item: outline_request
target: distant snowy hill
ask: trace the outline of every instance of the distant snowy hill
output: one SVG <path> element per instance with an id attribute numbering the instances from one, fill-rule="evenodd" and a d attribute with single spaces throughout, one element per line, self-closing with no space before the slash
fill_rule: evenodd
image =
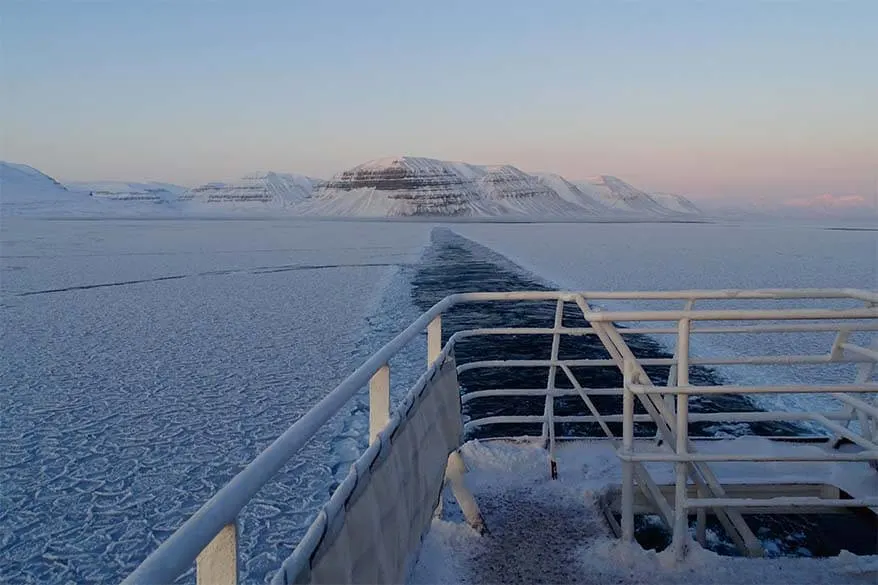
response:
<path id="1" fill-rule="evenodd" d="M 760 221 L 782 219 L 810 221 L 837 220 L 872 226 L 878 224 L 878 200 L 855 195 L 841 196 L 824 194 L 815 196 L 786 199 L 779 199 L 768 196 L 752 199 L 744 199 L 733 201 L 718 199 L 707 199 L 700 202 L 700 207 L 706 215 L 718 219 L 731 219 L 739 221 Z"/>
<path id="2" fill-rule="evenodd" d="M 598 215 L 605 215 L 608 210 L 606 206 L 598 199 L 586 193 L 572 182 L 557 174 L 543 173 L 538 173 L 533 175 L 542 183 L 554 191 L 561 198 L 582 208 L 591 214 Z"/>
<path id="3" fill-rule="evenodd" d="M 650 193 L 651 198 L 670 211 L 685 214 L 702 215 L 702 210 L 686 197 L 677 194 L 669 193 Z"/>
<path id="4" fill-rule="evenodd" d="M 249 174 L 236 181 L 229 183 L 209 183 L 190 189 L 179 196 L 181 202 L 218 208 L 234 208 L 257 209 L 289 208 L 309 197 L 316 186 L 320 185 L 322 181 L 302 175 L 269 172 Z"/>
<path id="5" fill-rule="evenodd" d="M 696 207 L 680 196 L 662 196 L 660 201 L 646 193 L 614 177 L 604 176 L 592 181 L 575 183 L 553 174 L 528 174 L 511 165 L 484 166 L 419 157 L 401 156 L 370 161 L 338 174 L 317 190 L 295 210 L 304 214 L 327 216 L 361 216 L 372 217 L 395 216 L 505 216 L 547 218 L 628 217 L 664 217 L 695 213 Z"/>
<path id="6" fill-rule="evenodd" d="M 51 215 L 86 214 L 99 211 L 100 206 L 85 194 L 70 191 L 53 178 L 27 165 L 0 161 L 0 214 L 5 215 Z"/>
<path id="7" fill-rule="evenodd" d="M 142 215 L 195 214 L 227 210 L 334 217 L 397 217 L 420 216 L 591 219 L 669 219 L 701 215 L 699 208 L 683 196 L 663 193 L 648 193 L 607 174 L 587 181 L 570 181 L 558 175 L 545 173 L 530 174 L 510 165 L 479 165 L 418 157 L 402 156 L 373 160 L 340 173 L 328 181 L 295 174 L 268 172 L 253 173 L 231 182 L 213 182 L 189 189 L 169 183 L 110 181 L 70 182 L 67 187 L 29 166 L 3 162 L 0 168 L 0 200 L 3 204 L 3 214 L 131 214 Z"/>
<path id="8" fill-rule="evenodd" d="M 596 200 L 609 209 L 618 212 L 633 213 L 641 215 L 656 215 L 661 216 L 673 212 L 665 207 L 647 193 L 627 183 L 616 177 L 607 175 L 600 175 L 584 181 L 578 181 L 574 183 L 583 193 Z"/>
<path id="9" fill-rule="evenodd" d="M 526 173 L 511 165 L 489 166 L 473 167 L 478 173 L 482 173 L 476 181 L 477 188 L 481 196 L 501 205 L 504 213 L 538 217 L 565 217 L 583 215 L 585 208 L 560 196 L 556 190 L 542 182 L 538 177 Z"/>
<path id="10" fill-rule="evenodd" d="M 69 182 L 65 185 L 71 191 L 87 193 L 91 196 L 102 200 L 124 202 L 173 203 L 188 188 L 168 183 L 152 182 L 97 181 L 99 182 Z"/>
<path id="11" fill-rule="evenodd" d="M 327 216 L 364 216 L 368 217 L 397 216 L 503 216 L 570 217 L 589 215 L 587 207 L 566 199 L 545 182 L 510 165 L 486 166 L 418 157 L 403 156 L 373 160 L 338 174 L 320 188 L 297 209 L 304 214 Z"/>
<path id="12" fill-rule="evenodd" d="M 299 206 L 298 211 L 306 214 L 328 216 L 343 216 L 386 217 L 429 215 L 460 216 L 473 215 L 494 215 L 502 212 L 501 204 L 483 198 L 475 181 L 486 173 L 472 165 L 415 157 L 399 157 L 378 159 L 364 163 L 336 175 L 315 191 L 312 197 Z"/>
<path id="13" fill-rule="evenodd" d="M 872 220 L 878 219 L 878 196 L 874 195 L 868 198 L 862 195 L 836 195 L 828 193 L 824 193 L 810 197 L 801 197 L 783 200 L 780 204 L 780 208 L 785 216 L 809 218 L 820 217 L 837 219 Z"/>

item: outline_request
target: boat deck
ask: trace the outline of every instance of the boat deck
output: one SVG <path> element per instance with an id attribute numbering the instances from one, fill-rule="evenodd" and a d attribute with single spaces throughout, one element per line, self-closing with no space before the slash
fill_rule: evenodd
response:
<path id="1" fill-rule="evenodd" d="M 129 585 L 171 582 L 195 565 L 199 583 L 237 585 L 239 514 L 261 489 L 333 417 L 367 386 L 369 395 L 369 443 L 294 548 L 270 577 L 275 585 L 310 583 L 718 583 L 878 583 L 875 512 L 878 508 L 878 382 L 874 381 L 878 359 L 878 293 L 845 289 L 598 292 L 532 291 L 460 293 L 442 299 L 373 355 L 279 437 L 152 553 L 124 582 Z M 718 355 L 691 351 L 692 337 L 748 335 L 790 335 L 776 354 Z M 828 374 L 781 385 L 760 374 L 744 385 L 700 377 L 697 367 L 827 367 Z M 426 333 L 426 369 L 402 401 L 391 407 L 391 358 Z M 755 515 L 767 514 L 780 524 L 807 515 L 821 526 L 803 531 L 829 536 L 812 549 L 803 548 L 785 526 L 766 533 Z M 797 394 L 817 395 L 814 408 L 763 410 L 755 401 L 705 405 L 705 397 L 762 395 L 776 398 L 770 403 L 788 407 L 783 398 Z M 659 358 L 636 354 L 635 336 L 672 336 L 673 347 Z M 650 528 L 654 516 L 667 548 L 660 554 L 638 544 L 638 522 Z M 479 328 L 485 304 L 517 306 L 506 321 Z M 457 355 L 456 348 L 483 338 L 531 339 L 526 348 L 490 344 Z M 789 438 L 808 439 L 799 432 L 807 428 L 821 444 L 764 439 L 783 429 Z M 455 322 L 453 308 L 482 306 L 469 321 Z M 541 318 L 520 323 L 521 306 L 540 307 Z M 639 305 L 634 310 L 604 311 L 601 302 Z M 472 387 L 472 375 L 494 371 L 487 385 Z M 514 373 L 536 368 L 541 373 L 525 385 Z M 506 437 L 460 444 L 463 436 Z M 531 405 L 522 411 L 497 408 L 521 402 Z M 698 431 L 708 425 L 716 429 L 711 441 Z M 570 425 L 591 425 L 588 438 Z M 655 310 L 653 302 L 682 306 Z M 443 315 L 453 333 L 443 333 Z"/>
<path id="2" fill-rule="evenodd" d="M 466 480 L 480 507 L 490 533 L 480 536 L 465 523 L 450 494 L 445 494 L 442 518 L 434 520 L 424 542 L 409 582 L 413 585 L 439 583 L 481 584 L 486 583 L 669 583 L 842 583 L 861 584 L 878 582 L 878 557 L 843 554 L 832 558 L 749 558 L 720 556 L 693 543 L 685 561 L 675 566 L 671 548 L 659 554 L 614 538 L 597 503 L 598 496 L 621 482 L 621 467 L 612 446 L 606 441 L 573 441 L 560 444 L 557 451 L 559 478 L 551 481 L 546 453 L 536 440 L 467 442 L 461 450 L 468 469 Z M 717 464 L 716 470 L 723 483 L 776 484 L 780 478 L 789 483 L 833 483 L 854 497 L 878 491 L 878 475 L 863 462 L 808 463 L 780 462 L 772 464 L 771 473 L 765 473 L 765 463 L 734 463 Z M 818 446 L 748 438 L 729 441 L 703 441 L 698 450 L 707 453 L 735 448 L 735 442 L 761 443 L 761 450 L 786 454 L 822 448 Z M 668 465 L 667 470 L 653 469 L 653 476 L 663 483 L 673 483 L 673 469 Z"/>

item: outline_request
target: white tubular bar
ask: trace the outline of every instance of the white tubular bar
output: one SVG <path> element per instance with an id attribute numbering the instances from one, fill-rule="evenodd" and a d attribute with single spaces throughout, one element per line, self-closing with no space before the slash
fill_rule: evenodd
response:
<path id="1" fill-rule="evenodd" d="M 747 386 L 728 385 L 708 386 L 694 386 L 688 385 L 668 388 L 636 384 L 632 386 L 632 391 L 636 394 L 662 394 L 666 393 L 695 395 L 724 394 L 758 394 L 762 393 L 781 394 L 828 393 L 869 393 L 878 392 L 878 383 L 858 384 L 816 385 L 811 386 L 801 385 Z"/>
<path id="2" fill-rule="evenodd" d="M 700 508 L 697 512 L 696 527 L 696 540 L 702 547 L 706 547 L 706 510 Z M 671 368 L 666 386 L 675 386 L 679 383 L 677 377 L 679 365 Z M 684 307 L 684 311 L 691 312 L 694 308 L 695 300 L 688 300 Z M 707 495 L 707 491 L 700 486 L 696 486 L 696 491 L 697 497 L 703 497 Z M 692 331 L 691 322 L 687 321 L 686 329 L 687 337 L 691 335 Z M 675 358 L 679 358 L 679 333 L 678 335 L 678 342 L 675 348 Z M 669 401 L 673 400 L 673 395 L 668 394 L 665 399 Z M 688 354 L 688 341 L 687 344 L 687 355 L 686 360 L 688 364 L 691 358 Z M 686 379 L 688 380 L 688 366 Z M 678 326 L 679 328 L 682 324 L 682 320 Z M 689 420 L 693 420 L 690 415 Z"/>
<path id="3" fill-rule="evenodd" d="M 545 415 L 545 420 L 543 434 L 546 439 L 553 479 L 555 478 L 555 442 L 554 397 L 560 341 L 560 335 L 558 331 L 563 323 L 564 300 L 557 299 L 553 328 L 553 335 L 550 358 L 553 365 L 550 366 L 547 381 L 544 411 Z"/>
<path id="4" fill-rule="evenodd" d="M 675 464 L 675 498 L 674 505 L 675 521 L 672 538 L 675 556 L 678 561 L 682 561 L 685 555 L 688 536 L 688 523 L 686 510 L 688 474 L 688 464 L 685 460 Z M 682 457 L 687 457 L 689 438 L 688 434 L 689 416 L 689 396 L 684 394 L 678 394 L 676 404 L 676 438 L 675 453 Z M 690 320 L 684 318 L 679 321 L 679 330 L 677 343 L 678 355 L 677 378 L 680 385 L 689 385 L 689 334 Z"/>
<path id="5" fill-rule="evenodd" d="M 878 419 L 876 409 L 865 401 L 842 394 L 834 394 L 833 396 L 848 405 L 846 412 L 847 416 L 842 426 L 846 429 L 855 416 L 860 424 L 860 431 L 866 439 L 872 440 L 876 434 L 875 424 Z M 875 361 L 859 364 L 854 379 L 854 383 L 863 383 L 868 381 L 874 373 L 877 365 Z M 833 347 L 833 353 L 844 352 L 840 345 L 845 342 L 848 336 L 840 332 Z M 842 435 L 836 433 L 833 437 L 833 446 L 837 447 Z M 871 347 L 878 350 L 878 337 L 872 339 Z M 869 420 L 870 413 L 874 419 Z"/>
<path id="6" fill-rule="evenodd" d="M 826 452 L 825 454 L 765 455 L 750 453 L 689 453 L 685 455 L 680 455 L 672 453 L 629 453 L 621 452 L 617 455 L 624 461 L 645 462 L 663 462 L 667 463 L 688 462 L 719 462 L 726 461 L 749 462 L 781 462 L 785 461 L 794 462 L 854 461 L 865 461 L 878 460 L 878 449 L 858 452 Z"/>
<path id="7" fill-rule="evenodd" d="M 849 332 L 860 331 L 878 331 L 878 324 L 869 322 L 855 322 L 846 324 L 840 327 L 836 324 L 815 323 L 778 325 L 772 324 L 741 326 L 713 326 L 691 327 L 690 334 L 774 333 L 829 332 L 836 332 L 840 330 Z M 553 328 L 523 328 L 490 328 L 463 330 L 455 333 L 458 340 L 481 336 L 496 335 L 553 335 Z M 663 334 L 667 335 L 676 334 L 676 328 L 664 327 L 628 327 L 618 329 L 621 335 L 646 334 Z M 564 335 L 577 336 L 596 335 L 595 328 L 560 328 L 560 333 Z"/>
<path id="8" fill-rule="evenodd" d="M 857 445 L 868 450 L 878 450 L 878 445 L 851 431 L 843 425 L 831 421 L 817 412 L 813 414 L 814 419 L 825 427 L 835 432 L 836 434 L 846 438 Z"/>
<path id="9" fill-rule="evenodd" d="M 803 288 L 805 289 L 728 289 L 718 290 L 700 289 L 673 291 L 542 291 L 486 292 L 464 293 L 452 296 L 456 302 L 512 301 L 521 300 L 537 301 L 562 299 L 573 302 L 573 296 L 580 296 L 588 301 L 601 300 L 700 300 L 752 300 L 791 299 L 852 299 L 878 303 L 878 293 L 857 289 Z"/>
<path id="10" fill-rule="evenodd" d="M 818 414 L 830 420 L 841 421 L 849 420 L 849 415 L 842 411 L 826 413 L 762 411 L 730 411 L 724 412 L 689 414 L 689 423 L 698 422 L 770 422 L 781 421 L 792 422 L 801 421 L 820 422 L 814 415 Z M 466 424 L 472 428 L 496 423 L 511 422 L 545 422 L 544 415 L 502 415 L 470 419 Z M 624 423 L 624 414 L 596 415 L 555 415 L 556 422 L 575 423 L 598 423 L 600 419 L 608 423 Z M 640 423 L 655 422 L 651 415 L 645 413 L 633 415 L 633 421 Z M 515 420 L 507 420 L 513 416 Z"/>
<path id="11" fill-rule="evenodd" d="M 693 509 L 698 508 L 709 508 L 720 507 L 743 508 L 754 507 L 762 508 L 785 507 L 845 507 L 868 508 L 878 506 L 878 498 L 844 499 L 828 499 L 808 496 L 803 497 L 781 497 L 757 499 L 753 498 L 690 498 L 687 503 L 687 508 Z"/>
<path id="12" fill-rule="evenodd" d="M 671 387 L 676 386 L 678 382 L 677 376 L 678 372 L 679 342 L 680 338 L 678 330 L 674 347 L 673 362 L 670 366 L 666 386 Z M 665 394 L 664 399 L 668 409 L 673 408 L 673 395 L 669 394 Z M 695 300 L 687 300 L 684 306 L 684 311 L 690 312 L 694 308 Z M 657 428 L 656 435 L 656 441 L 661 441 L 661 432 Z M 691 334 L 691 322 L 689 328 Z"/>
<path id="13" fill-rule="evenodd" d="M 516 396 L 543 396 L 547 393 L 545 388 L 533 389 L 500 389 L 475 391 L 466 393 L 461 396 L 461 403 L 465 404 L 473 400 L 489 397 Z M 593 395 L 612 396 L 621 396 L 623 389 L 611 389 L 589 389 L 589 393 Z M 563 389 L 555 388 L 552 395 L 556 397 L 573 396 L 579 395 L 575 389 Z M 563 364 L 561 368 L 567 368 Z"/>
<path id="14" fill-rule="evenodd" d="M 566 365 L 561 367 L 570 382 L 572 383 L 575 389 L 585 404 L 594 419 L 599 425 L 608 439 L 615 439 L 614 435 L 584 389 L 579 383 L 572 371 Z"/>
<path id="15" fill-rule="evenodd" d="M 835 320 L 871 319 L 878 317 L 878 308 L 859 308 L 838 310 L 816 309 L 770 310 L 697 310 L 688 312 L 678 310 L 654 311 L 591 312 L 585 317 L 593 324 L 597 322 L 666 321 L 678 321 L 683 318 L 704 321 L 746 320 Z"/>
<path id="16" fill-rule="evenodd" d="M 842 402 L 857 409 L 868 413 L 870 416 L 878 418 L 878 407 L 877 407 L 862 400 L 845 394 L 837 393 L 832 396 Z M 824 416 L 827 416 L 827 413 L 823 413 Z"/>
<path id="17" fill-rule="evenodd" d="M 833 421 L 849 421 L 850 415 L 842 411 L 826 413 L 762 411 L 742 412 L 726 412 L 689 414 L 689 423 L 706 422 L 810 422 L 822 424 L 823 418 Z M 513 423 L 536 423 L 543 424 L 546 420 L 544 415 L 502 415 L 471 419 L 465 424 L 465 428 L 469 430 L 494 424 Z M 561 423 L 612 423 L 624 423 L 625 419 L 623 414 L 596 415 L 555 415 L 555 421 Z M 641 423 L 654 423 L 655 419 L 649 414 L 634 414 L 632 422 Z M 814 438 L 818 437 L 829 440 L 830 435 L 809 435 Z M 784 438 L 774 435 L 765 435 L 769 438 Z M 674 461 L 677 459 L 660 459 Z M 761 436 L 753 434 L 748 436 Z"/>
<path id="18" fill-rule="evenodd" d="M 622 449 L 626 452 L 630 452 L 633 448 L 634 426 L 634 395 L 629 390 L 634 378 L 634 364 L 630 359 L 626 358 L 623 363 L 623 380 L 624 384 L 623 405 L 623 434 Z M 622 527 L 623 539 L 627 542 L 633 542 L 634 536 L 633 502 L 634 498 L 634 467 L 632 462 L 623 461 L 622 466 L 623 475 L 622 484 Z"/>
<path id="19" fill-rule="evenodd" d="M 547 391 L 543 388 L 531 388 L 529 389 L 497 389 L 474 391 L 463 394 L 461 398 L 462 404 L 474 400 L 489 397 L 516 396 L 544 396 Z M 861 409 L 878 418 L 878 407 L 842 393 L 835 393 L 832 397 Z M 623 388 L 588 388 L 588 394 L 594 396 L 622 396 Z M 561 389 L 557 388 L 553 391 L 555 397 L 579 396 L 577 389 Z M 705 417 L 730 415 L 735 416 L 742 413 L 733 410 L 727 413 L 695 413 L 689 417 Z M 773 413 L 781 417 L 788 416 L 797 416 L 795 411 L 781 411 Z M 733 420 L 726 418 L 702 418 L 698 420 Z M 782 418 L 771 419 L 752 419 L 755 420 L 786 420 Z M 753 413 L 761 416 L 766 411 L 758 411 Z M 829 413 L 831 418 L 838 413 Z M 563 363 L 560 367 L 569 369 Z M 743 413 L 748 416 L 751 413 Z"/>
<path id="20" fill-rule="evenodd" d="M 829 353 L 820 355 L 760 356 L 755 356 L 739 358 L 724 358 L 720 357 L 704 358 L 690 358 L 690 365 L 836 365 L 842 363 L 867 363 L 871 361 L 866 358 L 849 356 L 835 360 L 831 359 Z M 609 359 L 575 359 L 554 361 L 534 359 L 530 360 L 489 360 L 470 362 L 458 366 L 458 373 L 476 369 L 526 367 L 547 367 L 565 365 L 572 367 L 601 367 L 616 366 L 615 360 Z M 642 358 L 637 361 L 644 366 L 674 365 L 674 358 Z"/>
<path id="21" fill-rule="evenodd" d="M 455 333 L 457 340 L 467 339 L 472 337 L 496 335 L 552 335 L 556 332 L 554 328 L 545 327 L 541 328 L 531 327 L 522 327 L 518 328 L 511 327 L 507 328 L 490 328 L 463 330 Z M 589 335 L 593 335 L 595 331 L 591 328 L 567 328 L 561 327 L 557 331 L 564 335 L 576 336 Z"/>
<path id="22" fill-rule="evenodd" d="M 867 358 L 872 361 L 878 361 L 878 351 L 873 350 L 850 343 L 842 343 L 841 346 L 843 350 L 852 352 L 860 355 Z"/>

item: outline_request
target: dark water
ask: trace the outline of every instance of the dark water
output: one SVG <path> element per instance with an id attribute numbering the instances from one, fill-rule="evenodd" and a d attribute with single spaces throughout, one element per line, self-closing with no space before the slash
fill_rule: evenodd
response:
<path id="1" fill-rule="evenodd" d="M 442 228 L 433 230 L 431 249 L 412 280 L 412 292 L 416 306 L 425 311 L 446 296 L 455 292 L 554 290 L 491 250 Z M 452 333 L 465 329 L 491 327 L 553 327 L 556 301 L 542 302 L 496 302 L 459 305 L 443 316 L 443 336 L 446 341 Z M 486 336 L 465 339 L 455 348 L 458 364 L 481 360 L 506 359 L 549 359 L 551 350 L 552 335 Z M 549 367 L 470 370 L 460 375 L 463 393 L 497 388 L 516 389 L 547 387 Z M 528 397 L 492 397 L 475 399 L 464 405 L 464 415 L 471 418 L 510 415 L 541 415 L 546 402 L 543 396 Z M 794 436 L 805 431 L 799 426 L 783 423 L 692 423 L 690 433 L 694 436 L 713 436 L 719 433 L 738 435 Z M 609 355 L 596 335 L 583 336 L 562 336 L 558 352 L 561 359 L 609 359 Z M 733 395 L 690 398 L 690 412 L 754 411 L 759 409 L 746 397 Z M 573 373 L 583 387 L 602 388 L 622 387 L 622 376 L 617 367 L 572 367 Z M 484 438 L 498 436 L 540 435 L 541 424 L 499 424 L 475 429 L 469 438 Z M 672 357 L 656 340 L 644 335 L 627 335 L 626 340 L 636 356 L 647 358 L 668 358 Z M 596 423 L 556 423 L 556 436 L 605 436 Z M 590 414 L 579 396 L 555 398 L 554 411 L 558 416 Z M 696 366 L 690 369 L 690 380 L 696 384 L 720 384 L 724 381 L 713 369 Z M 600 414 L 621 414 L 621 399 L 609 396 L 593 396 L 592 400 Z M 568 327 L 588 327 L 580 311 L 572 302 L 565 306 L 563 326 Z M 656 385 L 666 384 L 669 366 L 649 366 L 644 368 Z M 655 435 L 655 424 L 638 424 L 635 433 L 641 437 Z M 560 368 L 554 381 L 557 388 L 574 388 Z M 612 432 L 621 434 L 621 424 L 610 423 Z M 646 412 L 637 404 L 637 412 Z"/>
<path id="2" fill-rule="evenodd" d="M 442 227 L 432 232 L 432 244 L 412 280 L 412 296 L 418 308 L 425 311 L 449 294 L 461 292 L 547 290 L 553 289 L 497 253 Z M 875 516 L 839 515 L 746 515 L 747 522 L 762 541 L 770 555 L 813 556 L 833 556 L 843 549 L 859 554 L 875 554 Z M 556 301 L 536 302 L 475 303 L 457 306 L 443 316 L 443 343 L 455 332 L 466 329 L 497 327 L 553 327 Z M 456 348 L 457 363 L 499 359 L 549 359 L 552 335 L 486 336 L 464 339 Z M 473 369 L 460 375 L 461 393 L 500 388 L 546 388 L 550 368 Z M 544 396 L 478 398 L 464 404 L 464 415 L 468 420 L 501 415 L 542 415 L 545 405 Z M 690 435 L 703 437 L 738 435 L 793 437 L 808 434 L 805 428 L 792 423 L 772 422 L 768 423 L 691 423 Z M 558 356 L 562 359 L 609 359 L 609 354 L 596 336 L 563 336 Z M 745 396 L 715 395 L 690 398 L 690 412 L 754 411 L 761 410 Z M 616 367 L 571 368 L 581 386 L 596 388 L 621 387 L 622 376 Z M 656 518 L 638 517 L 635 536 L 645 548 L 665 549 L 670 541 L 670 533 Z M 541 435 L 541 424 L 500 424 L 474 428 L 467 439 L 506 436 Z M 644 335 L 629 335 L 624 338 L 638 358 L 668 358 L 672 357 L 656 340 Z M 708 529 L 713 536 L 707 547 L 721 554 L 736 555 L 737 551 L 714 517 L 709 516 Z M 596 423 L 556 423 L 556 436 L 605 436 Z M 555 398 L 555 415 L 589 415 L 580 396 Z M 728 383 L 713 369 L 697 366 L 690 369 L 690 380 L 695 384 L 710 385 Z M 591 398 L 600 414 L 621 414 L 621 398 L 595 395 Z M 566 328 L 588 326 L 575 304 L 566 304 L 563 324 Z M 670 367 L 657 366 L 644 368 L 656 385 L 666 384 Z M 655 424 L 637 424 L 635 435 L 654 436 Z M 573 388 L 560 368 L 555 379 L 557 388 Z M 621 424 L 608 424 L 615 434 L 621 434 Z M 638 403 L 635 412 L 645 412 Z"/>
<path id="3" fill-rule="evenodd" d="M 745 521 L 763 545 L 767 556 L 828 557 L 836 556 L 844 550 L 857 555 L 878 555 L 878 541 L 875 536 L 878 526 L 874 515 L 867 512 L 852 512 L 839 514 L 757 514 L 744 516 Z M 635 516 L 635 538 L 643 548 L 662 551 L 671 546 L 671 535 L 658 516 Z M 706 524 L 708 549 L 725 556 L 741 556 L 715 516 L 708 515 Z M 695 520 L 691 519 L 689 525 L 690 534 L 695 537 Z"/>

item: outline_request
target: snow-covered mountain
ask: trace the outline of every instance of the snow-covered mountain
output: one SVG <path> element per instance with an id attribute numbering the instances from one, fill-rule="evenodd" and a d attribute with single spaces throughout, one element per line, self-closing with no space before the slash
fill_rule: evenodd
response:
<path id="1" fill-rule="evenodd" d="M 471 165 L 417 157 L 395 157 L 369 161 L 338 174 L 316 190 L 311 198 L 298 208 L 302 213 L 314 215 L 382 217 L 429 215 L 493 215 L 501 212 L 500 204 L 483 200 L 475 181 L 485 174 Z"/>
<path id="2" fill-rule="evenodd" d="M 561 198 L 585 210 L 590 214 L 599 215 L 606 215 L 608 211 L 607 207 L 594 197 L 587 194 L 572 182 L 557 174 L 545 173 L 538 173 L 533 175 L 544 185 L 551 189 Z"/>
<path id="3" fill-rule="evenodd" d="M 601 175 L 582 181 L 573 182 L 581 191 L 614 212 L 633 213 L 641 215 L 657 215 L 662 216 L 673 212 L 666 208 L 647 193 L 627 183 L 616 177 L 607 175 Z"/>
<path id="4" fill-rule="evenodd" d="M 4 215 L 26 215 L 30 214 L 47 215 L 61 214 L 60 215 L 89 213 L 98 210 L 99 206 L 85 194 L 70 191 L 53 178 L 27 165 L 0 161 L 0 212 Z"/>
<path id="5" fill-rule="evenodd" d="M 301 175 L 270 172 L 261 173 L 249 174 L 236 181 L 229 183 L 209 183 L 190 189 L 179 196 L 179 201 L 214 207 L 252 208 L 286 208 L 291 207 L 309 197 L 314 188 L 322 181 Z"/>
<path id="6" fill-rule="evenodd" d="M 29 166 L 3 163 L 0 187 L 3 213 L 80 214 L 167 214 L 230 210 L 275 212 L 322 216 L 383 217 L 426 216 L 540 218 L 669 218 L 699 214 L 698 208 L 684 197 L 670 194 L 649 194 L 615 177 L 601 176 L 591 180 L 575 182 L 553 174 L 530 174 L 510 165 L 485 166 L 417 157 L 402 156 L 374 160 L 349 169 L 326 181 L 300 175 L 269 172 L 249 174 L 234 182 L 209 183 L 190 189 L 168 183 L 108 181 L 69 183 L 68 188 Z"/>
<path id="7" fill-rule="evenodd" d="M 304 214 L 328 216 L 510 216 L 544 218 L 627 217 L 664 217 L 696 213 L 697 208 L 682 197 L 665 195 L 655 198 L 615 177 L 602 176 L 590 181 L 575 183 L 554 174 L 528 174 L 511 165 L 484 166 L 426 158 L 403 156 L 370 161 L 338 174 L 295 209 Z"/>
<path id="8" fill-rule="evenodd" d="M 702 210 L 686 197 L 677 194 L 669 193 L 650 193 L 651 198 L 670 211 L 684 214 L 699 215 L 703 214 Z"/>
<path id="9" fill-rule="evenodd" d="M 528 174 L 511 165 L 473 167 L 479 172 L 484 173 L 476 181 L 476 185 L 482 197 L 500 204 L 506 213 L 539 217 L 574 216 L 583 214 L 584 207 L 563 198 L 552 188 L 533 175 Z"/>
<path id="10" fill-rule="evenodd" d="M 304 214 L 331 216 L 487 216 L 570 217 L 588 215 L 587 209 L 562 197 L 552 188 L 537 178 L 510 165 L 484 166 L 426 158 L 404 156 L 373 160 L 338 174 L 320 188 L 297 209 Z"/>
<path id="11" fill-rule="evenodd" d="M 86 193 L 95 198 L 108 201 L 129 202 L 165 203 L 173 203 L 188 188 L 168 183 L 151 182 L 99 181 L 97 182 L 69 182 L 65 185 L 70 191 Z"/>

